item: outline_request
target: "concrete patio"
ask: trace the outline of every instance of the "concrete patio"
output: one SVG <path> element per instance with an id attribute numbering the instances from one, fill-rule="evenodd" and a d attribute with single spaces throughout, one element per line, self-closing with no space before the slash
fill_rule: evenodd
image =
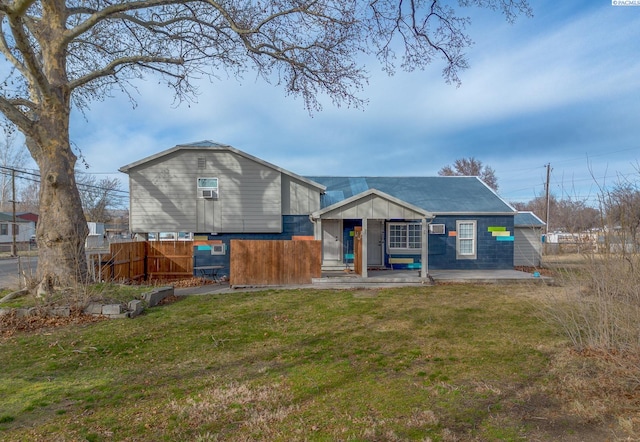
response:
<path id="1" fill-rule="evenodd" d="M 313 279 L 312 284 L 291 286 L 285 288 L 345 289 L 352 288 L 375 288 L 432 285 L 431 281 L 420 278 L 418 270 L 370 270 L 366 279 L 352 272 L 336 271 L 323 273 L 322 277 Z M 505 270 L 430 270 L 430 275 L 435 283 L 489 283 L 494 284 L 520 282 L 545 283 L 554 282 L 551 278 L 542 276 L 536 277 L 530 273 L 507 269 Z M 217 283 L 217 284 L 175 289 L 175 295 L 182 295 L 220 293 L 247 290 L 260 290 L 278 288 L 284 288 L 279 286 L 247 287 L 237 287 L 231 288 L 228 283 Z"/>

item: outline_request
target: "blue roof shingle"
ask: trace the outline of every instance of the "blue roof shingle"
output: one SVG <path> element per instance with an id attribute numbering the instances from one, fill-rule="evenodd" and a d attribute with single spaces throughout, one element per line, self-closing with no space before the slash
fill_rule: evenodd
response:
<path id="1" fill-rule="evenodd" d="M 515 210 L 480 180 L 474 177 L 319 177 L 305 177 L 327 187 L 326 193 L 322 199 L 322 208 L 336 203 L 370 189 L 376 189 L 411 204 L 435 214 L 456 213 L 515 213 Z"/>

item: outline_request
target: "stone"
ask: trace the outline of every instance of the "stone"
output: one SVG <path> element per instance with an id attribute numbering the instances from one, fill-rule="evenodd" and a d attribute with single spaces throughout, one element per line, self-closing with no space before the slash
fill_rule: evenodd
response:
<path id="1" fill-rule="evenodd" d="M 101 315 L 102 313 L 102 307 L 103 307 L 101 303 L 94 302 L 90 302 L 84 309 L 84 313 L 94 315 Z"/>
<path id="2" fill-rule="evenodd" d="M 111 316 L 112 315 L 119 315 L 123 313 L 122 310 L 122 306 L 119 304 L 107 304 L 102 306 L 102 314 L 105 315 Z"/>
<path id="3" fill-rule="evenodd" d="M 129 317 L 133 318 L 141 314 L 143 310 L 143 302 L 140 300 L 133 300 L 128 303 Z"/>
<path id="4" fill-rule="evenodd" d="M 142 295 L 142 299 L 146 302 L 149 307 L 153 307 L 159 304 L 165 298 L 174 294 L 174 289 L 171 285 L 171 287 L 161 287 L 154 290 L 146 293 Z"/>
<path id="5" fill-rule="evenodd" d="M 69 317 L 70 315 L 70 306 L 56 306 L 58 307 L 54 307 L 50 310 L 50 314 L 51 316 L 62 317 Z"/>

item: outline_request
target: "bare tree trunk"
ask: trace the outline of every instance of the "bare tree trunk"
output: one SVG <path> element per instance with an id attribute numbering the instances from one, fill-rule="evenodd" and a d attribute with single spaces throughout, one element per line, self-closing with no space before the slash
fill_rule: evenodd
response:
<path id="1" fill-rule="evenodd" d="M 70 103 L 69 94 L 65 87 L 52 88 L 48 98 L 48 105 L 42 108 L 37 127 L 26 139 L 26 144 L 39 168 L 41 179 L 39 196 L 40 202 L 40 210 L 36 233 L 39 253 L 38 272 L 38 294 L 49 294 L 55 286 L 70 286 L 87 281 L 87 264 L 84 243 L 88 233 L 88 228 L 82 208 L 80 195 L 76 185 L 74 170 L 77 158 L 71 149 L 69 138 Z"/>
<path id="2" fill-rule="evenodd" d="M 69 132 L 62 131 L 57 132 L 59 140 L 48 140 L 47 146 L 41 146 L 41 150 L 46 152 L 46 159 L 36 158 L 41 173 L 40 198 L 40 211 L 36 234 L 39 253 L 38 277 L 39 283 L 38 293 L 50 292 L 55 285 L 67 286 L 87 281 L 87 264 L 84 243 L 89 230 L 81 206 L 80 196 L 75 183 L 74 172 L 76 157 L 70 148 L 68 140 L 64 139 Z"/>

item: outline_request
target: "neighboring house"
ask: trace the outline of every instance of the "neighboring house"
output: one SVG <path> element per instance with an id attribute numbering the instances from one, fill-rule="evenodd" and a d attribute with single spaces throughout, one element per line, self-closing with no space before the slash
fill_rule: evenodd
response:
<path id="1" fill-rule="evenodd" d="M 323 269 L 342 269 L 353 264 L 355 227 L 362 227 L 362 243 L 363 277 L 369 268 L 419 268 L 424 278 L 428 269 L 508 269 L 514 266 L 514 216 L 517 212 L 477 177 L 303 177 L 226 145 L 206 141 L 178 146 L 119 168 L 130 177 L 130 231 L 142 237 L 192 234 L 193 239 L 218 242 L 221 246 L 196 251 L 196 265 L 229 264 L 228 248 L 230 239 L 291 239 L 296 236 L 313 237 L 323 241 Z"/>
<path id="2" fill-rule="evenodd" d="M 14 225 L 13 220 L 13 214 L 10 213 L 0 212 L 0 242 L 5 244 L 14 242 L 13 241 L 14 230 L 16 237 L 16 242 L 21 243 L 29 242 L 32 236 L 35 235 L 35 228 L 36 222 L 28 219 L 24 219 L 16 213 L 16 221 Z"/>
<path id="3" fill-rule="evenodd" d="M 541 265 L 542 259 L 542 239 L 544 232 L 545 223 L 532 212 L 519 212 L 515 215 L 514 222 L 515 231 L 514 254 L 514 265 L 519 266 L 532 266 L 537 267 Z"/>

